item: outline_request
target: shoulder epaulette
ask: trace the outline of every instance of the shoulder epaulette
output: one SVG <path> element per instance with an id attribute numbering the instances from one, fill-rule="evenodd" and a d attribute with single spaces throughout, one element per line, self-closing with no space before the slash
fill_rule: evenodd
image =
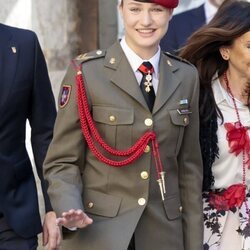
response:
<path id="1" fill-rule="evenodd" d="M 78 55 L 75 59 L 77 62 L 77 63 L 81 63 L 91 60 L 103 57 L 105 56 L 106 52 L 105 50 L 95 50 L 97 51 L 93 51 L 86 53 Z"/>
<path id="2" fill-rule="evenodd" d="M 188 63 L 186 64 L 192 65 L 189 61 L 183 58 L 172 54 L 168 52 L 164 52 L 164 54 L 168 56 L 181 62 Z"/>

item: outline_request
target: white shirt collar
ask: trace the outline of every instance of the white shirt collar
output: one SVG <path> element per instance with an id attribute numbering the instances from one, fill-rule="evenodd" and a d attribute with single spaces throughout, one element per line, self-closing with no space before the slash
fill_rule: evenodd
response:
<path id="1" fill-rule="evenodd" d="M 222 102 L 227 99 L 226 96 L 226 94 L 222 86 L 221 85 L 220 81 L 218 77 L 217 72 L 212 81 L 212 85 L 215 101 L 217 105 L 221 103 Z"/>
<path id="2" fill-rule="evenodd" d="M 144 60 L 141 58 L 130 48 L 126 42 L 124 37 L 123 37 L 120 43 L 121 46 L 132 68 L 134 72 L 136 72 L 140 66 L 145 60 Z M 160 46 L 158 46 L 158 50 L 156 54 L 153 57 L 145 61 L 148 61 L 153 65 L 154 71 L 156 78 L 158 75 L 159 69 L 160 51 Z"/>
<path id="3" fill-rule="evenodd" d="M 216 73 L 212 81 L 212 87 L 216 104 L 219 106 L 220 104 L 224 102 L 228 104 L 227 105 L 233 108 L 234 108 L 234 104 L 232 99 L 229 95 L 227 91 L 225 90 L 221 84 L 219 79 L 217 73 Z M 244 104 L 240 101 L 235 98 L 235 100 L 239 109 L 244 108 Z"/>
<path id="4" fill-rule="evenodd" d="M 210 22 L 212 18 L 213 18 L 216 13 L 218 9 L 218 8 L 211 4 L 209 0 L 207 0 L 206 2 L 205 0 L 204 9 L 205 9 L 206 23 Z"/>

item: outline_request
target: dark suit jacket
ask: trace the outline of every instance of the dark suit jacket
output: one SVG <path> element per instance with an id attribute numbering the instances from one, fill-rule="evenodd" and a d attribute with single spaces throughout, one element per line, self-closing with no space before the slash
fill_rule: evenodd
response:
<path id="1" fill-rule="evenodd" d="M 41 221 L 39 213 L 37 192 L 31 163 L 26 150 L 25 143 L 26 120 L 28 119 L 31 127 L 31 141 L 36 168 L 41 181 L 45 202 L 46 210 L 51 210 L 50 203 L 46 191 L 45 183 L 42 176 L 42 166 L 49 143 L 52 137 L 52 131 L 56 112 L 54 99 L 44 57 L 41 50 L 37 37 L 33 32 L 6 26 L 0 23 L 0 128 L 0 212 L 2 212 L 9 225 L 15 232 L 24 237 L 31 237 L 41 232 Z"/>
<path id="2" fill-rule="evenodd" d="M 204 4 L 200 6 L 200 7 L 183 12 L 174 16 L 173 17 L 169 24 L 169 26 L 168 30 L 166 34 L 161 41 L 161 47 L 163 51 L 167 51 L 171 53 L 176 53 L 176 49 L 177 50 L 184 45 L 187 39 L 190 35 L 204 24 L 206 20 L 205 15 Z"/>

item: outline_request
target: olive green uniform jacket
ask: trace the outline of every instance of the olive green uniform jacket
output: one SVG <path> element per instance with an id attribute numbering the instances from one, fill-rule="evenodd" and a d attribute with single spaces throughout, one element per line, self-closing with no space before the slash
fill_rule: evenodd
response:
<path id="1" fill-rule="evenodd" d="M 68 103 L 59 109 L 52 142 L 49 148 L 44 167 L 44 174 L 49 183 L 49 193 L 52 205 L 58 216 L 63 212 L 72 209 L 82 209 L 94 220 L 93 224 L 84 229 L 78 230 L 70 240 L 65 240 L 63 249 L 86 250 L 126 250 L 133 234 L 135 235 L 136 250 L 202 250 L 203 227 L 201 190 L 202 188 L 202 167 L 199 143 L 199 123 L 198 106 L 199 82 L 196 69 L 191 65 L 169 55 L 161 54 L 159 69 L 159 85 L 154 107 L 152 113 L 149 111 L 133 72 L 118 42 L 106 51 L 92 52 L 78 57 L 78 63 L 82 63 L 82 70 L 89 100 L 89 104 L 94 121 L 101 135 L 109 145 L 118 149 L 126 149 L 130 147 L 147 131 L 154 130 L 157 134 L 162 162 L 166 173 L 166 199 L 162 201 L 157 181 L 152 150 L 148 147 L 144 154 L 136 161 L 128 166 L 117 168 L 106 165 L 95 158 L 88 148 L 82 134 L 79 118 L 76 97 L 75 71 L 74 67 L 70 66 L 61 86 L 71 86 L 71 91 Z M 182 100 L 188 100 L 188 104 L 181 105 Z"/>

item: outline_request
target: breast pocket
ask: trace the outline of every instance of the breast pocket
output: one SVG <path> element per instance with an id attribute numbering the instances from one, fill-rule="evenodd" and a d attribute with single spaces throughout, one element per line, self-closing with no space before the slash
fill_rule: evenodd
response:
<path id="1" fill-rule="evenodd" d="M 84 194 L 84 199 L 83 197 L 84 203 L 84 208 L 87 213 L 104 217 L 108 217 L 111 218 L 117 216 L 121 203 L 122 199 L 119 197 L 107 194 L 93 190 L 85 189 Z"/>
<path id="2" fill-rule="evenodd" d="M 178 154 L 183 138 L 184 134 L 185 127 L 188 126 L 189 122 L 189 115 L 187 114 L 182 114 L 182 115 L 177 112 L 177 110 L 171 110 L 169 111 L 170 115 L 172 124 L 178 129 L 178 134 L 176 144 L 176 153 Z"/>
<path id="3" fill-rule="evenodd" d="M 107 143 L 112 147 L 122 150 L 131 147 L 132 139 L 132 126 L 134 122 L 134 113 L 132 109 L 128 109 L 112 107 L 100 106 L 92 106 L 93 119 L 96 124 L 98 130 L 100 134 Z"/>

